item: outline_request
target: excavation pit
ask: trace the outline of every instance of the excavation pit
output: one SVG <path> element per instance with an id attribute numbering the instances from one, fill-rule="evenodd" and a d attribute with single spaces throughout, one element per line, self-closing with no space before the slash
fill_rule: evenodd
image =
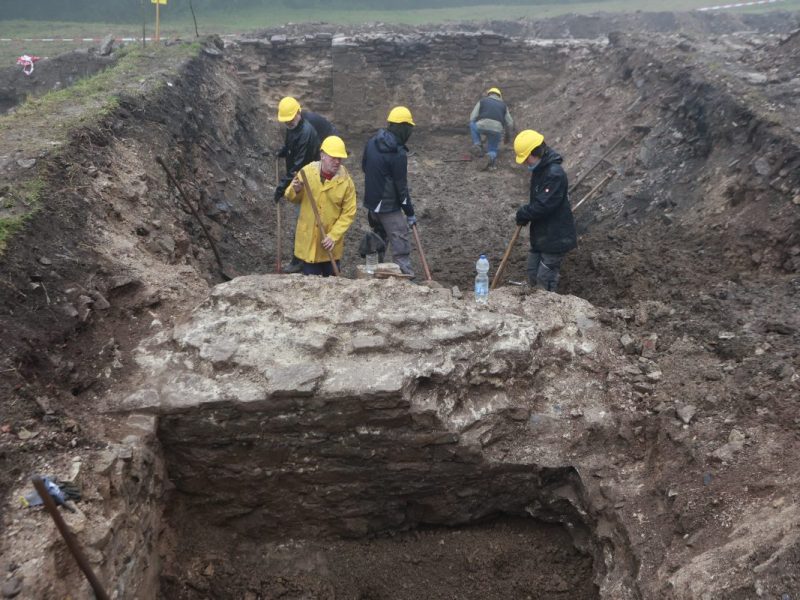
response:
<path id="1" fill-rule="evenodd" d="M 575 501 L 581 497 L 579 479 L 573 469 L 541 469 L 528 465 L 500 465 L 483 460 L 478 449 L 460 446 L 458 433 L 429 429 L 425 424 L 399 415 L 408 407 L 340 399 L 335 408 L 308 400 L 295 402 L 294 419 L 283 402 L 276 411 L 241 412 L 220 410 L 161 418 L 159 433 L 171 482 L 177 487 L 169 497 L 165 517 L 175 541 L 162 570 L 160 597 L 167 599 L 296 597 L 331 598 L 599 598 L 592 567 L 594 546 Z M 330 418 L 335 413 L 347 414 L 347 419 Z"/>
<path id="2" fill-rule="evenodd" d="M 447 597 L 450 589 L 520 596 L 511 580 L 541 591 L 615 599 L 796 596 L 799 507 L 796 496 L 797 468 L 783 457 L 797 444 L 798 268 L 797 36 L 776 20 L 760 33 L 724 33 L 722 19 L 683 15 L 696 29 L 585 40 L 542 39 L 524 24 L 507 25 L 513 33 L 400 31 L 329 36 L 313 27 L 301 33 L 147 49 L 116 79 L 114 101 L 69 99 L 56 115 L 29 114 L 3 135 L 3 215 L 24 223 L 3 256 L 3 389 L 11 400 L 0 437 L 0 484 L 11 489 L 2 549 L 25 598 L 88 595 L 86 584 L 44 515 L 17 507 L 30 471 L 76 476 L 85 492 L 80 514 L 64 513 L 101 578 L 119 598 L 260 596 Z M 426 254 L 441 290 L 395 282 L 313 281 L 281 276 L 245 277 L 223 286 L 208 242 L 152 159 L 162 155 L 197 205 L 225 261 L 244 274 L 275 271 L 274 149 L 281 144 L 274 108 L 285 93 L 334 119 L 354 156 L 347 164 L 361 192 L 360 150 L 393 104 L 411 104 L 419 124 L 410 141 L 409 172 Z M 536 127 L 564 157 L 575 203 L 602 181 L 599 192 L 576 212 L 581 241 L 564 265 L 560 291 L 589 301 L 501 285 L 484 311 L 468 300 L 476 257 L 487 251 L 494 270 L 514 228 L 514 210 L 526 200 L 528 177 L 503 145 L 498 170 L 480 173 L 468 156 L 467 114 L 490 81 L 501 88 L 520 127 Z M 346 241 L 345 274 L 351 278 L 366 220 L 361 212 Z M 525 280 L 525 234 L 505 271 L 509 281 Z M 580 22 L 542 24 L 555 38 Z M 538 561 L 553 576 L 534 578 L 527 561 Z M 76 129 L 68 139 L 54 135 L 63 119 Z M 431 566 L 440 566 L 441 586 L 430 588 Z M 291 239 L 293 223 L 284 218 L 284 240 Z"/>
<path id="3" fill-rule="evenodd" d="M 591 414 L 595 428 L 613 427 L 596 405 L 606 397 L 588 363 L 609 358 L 591 306 L 575 298 L 543 297 L 535 320 L 525 294 L 497 294 L 491 312 L 452 297 L 450 290 L 433 290 L 400 282 L 253 276 L 218 286 L 185 322 L 143 344 L 136 357 L 143 371 L 142 387 L 115 408 L 158 413 L 158 437 L 173 490 L 166 515 L 176 541 L 162 579 L 165 597 L 197 597 L 205 585 L 219 585 L 218 595 L 232 581 L 266 597 L 277 581 L 320 597 L 416 597 L 425 586 L 434 597 L 453 597 L 453 584 L 486 590 L 489 598 L 517 596 L 522 588 L 532 597 L 599 597 L 599 587 L 629 576 L 622 564 L 591 566 L 605 552 L 623 557 L 625 549 L 591 532 L 598 522 L 610 523 L 592 507 L 595 501 L 567 457 L 567 449 L 586 433 L 569 413 Z M 422 301 L 429 307 L 423 315 L 402 314 Z M 397 314 L 379 310 L 390 299 Z M 201 568 L 225 575 L 218 579 L 196 570 Z M 438 569 L 441 578 L 428 579 Z"/>

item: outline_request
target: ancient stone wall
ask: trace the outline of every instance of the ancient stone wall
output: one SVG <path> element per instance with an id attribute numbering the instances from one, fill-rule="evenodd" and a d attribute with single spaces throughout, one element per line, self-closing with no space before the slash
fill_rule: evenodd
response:
<path id="1" fill-rule="evenodd" d="M 389 108 L 399 104 L 411 107 L 417 125 L 432 128 L 466 128 L 472 107 L 489 86 L 499 86 L 509 104 L 531 101 L 547 90 L 573 54 L 593 52 L 603 42 L 545 41 L 516 39 L 489 32 L 456 32 L 439 34 L 399 35 L 361 35 L 351 37 L 321 33 L 293 38 L 277 34 L 268 39 L 243 39 L 233 43 L 239 44 L 238 65 L 245 82 L 255 88 L 272 115 L 281 97 L 294 94 L 307 108 L 327 114 L 347 135 L 368 132 L 383 125 Z"/>

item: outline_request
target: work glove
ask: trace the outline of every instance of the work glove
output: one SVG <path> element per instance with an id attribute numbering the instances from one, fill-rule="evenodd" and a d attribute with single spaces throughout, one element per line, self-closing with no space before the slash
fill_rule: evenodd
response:
<path id="1" fill-rule="evenodd" d="M 276 187 L 274 194 L 274 200 L 277 204 L 283 197 L 285 193 L 285 186 L 280 185 Z"/>
<path id="2" fill-rule="evenodd" d="M 74 500 L 78 501 L 82 499 L 82 495 L 79 488 L 72 482 L 66 481 L 56 480 L 56 483 L 59 488 L 64 496 L 66 500 Z"/>
<path id="3" fill-rule="evenodd" d="M 516 224 L 519 226 L 524 226 L 528 225 L 530 221 L 525 214 L 522 206 L 516 213 Z"/>
<path id="4" fill-rule="evenodd" d="M 412 216 L 407 216 L 407 222 L 409 227 L 413 227 L 416 223 L 417 221 L 415 215 L 410 215 Z"/>
<path id="5" fill-rule="evenodd" d="M 287 146 L 283 146 L 276 152 L 276 156 L 280 158 L 285 158 L 288 152 Z"/>

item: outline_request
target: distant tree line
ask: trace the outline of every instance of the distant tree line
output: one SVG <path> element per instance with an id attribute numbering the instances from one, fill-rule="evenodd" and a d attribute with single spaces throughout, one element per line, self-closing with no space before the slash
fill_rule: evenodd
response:
<path id="1" fill-rule="evenodd" d="M 192 5 L 198 14 L 214 11 L 234 11 L 241 8 L 261 7 L 265 8 L 330 9 L 361 9 L 394 10 L 484 5 L 490 4 L 525 5 L 567 4 L 586 0 L 399 0 L 192 0 Z M 132 22 L 141 18 L 143 2 L 147 11 L 151 8 L 151 0 L 22 0 L 15 2 L 5 0 L 2 19 L 19 19 L 108 22 Z M 169 0 L 164 14 L 183 14 L 189 12 L 189 0 Z"/>

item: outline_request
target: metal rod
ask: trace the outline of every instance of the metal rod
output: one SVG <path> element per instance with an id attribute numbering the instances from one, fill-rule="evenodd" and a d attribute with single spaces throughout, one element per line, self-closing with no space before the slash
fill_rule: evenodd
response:
<path id="1" fill-rule="evenodd" d="M 511 240 L 508 245 L 494 278 L 491 283 L 490 290 L 494 290 L 502 275 L 511 252 L 516 243 L 522 229 L 523 225 L 517 225 Z"/>
<path id="2" fill-rule="evenodd" d="M 574 183 L 570 191 L 570 192 L 574 192 L 577 188 L 589 174 L 593 172 L 596 167 L 602 162 L 603 162 L 608 155 L 616 149 L 619 144 L 628 138 L 624 135 L 611 146 L 595 164 Z"/>
<path id="3" fill-rule="evenodd" d="M 199 37 L 199 34 L 195 12 L 193 8 L 192 0 L 189 0 L 189 5 L 190 9 L 193 19 L 196 36 L 197 37 Z"/>
<path id="4" fill-rule="evenodd" d="M 182 189 L 176 178 L 172 174 L 167 167 L 162 157 L 157 156 L 156 161 L 164 170 L 170 182 L 175 186 L 178 191 L 180 196 L 188 208 L 199 224 L 209 242 L 217 263 L 219 267 L 220 273 L 224 278 L 231 279 L 230 275 L 227 274 L 224 267 L 215 243 L 199 214 Z"/>
<path id="5" fill-rule="evenodd" d="M 596 191 L 602 187 L 606 182 L 613 178 L 613 172 L 611 172 L 602 180 L 596 185 L 578 202 L 572 210 L 574 211 L 578 208 L 588 199 L 594 195 Z"/>
<path id="6" fill-rule="evenodd" d="M 422 246 L 420 236 L 419 236 L 416 224 L 412 225 L 412 229 L 416 243 L 420 256 L 426 276 L 426 281 L 432 281 L 432 277 L 425 256 Z"/>
<path id="7" fill-rule="evenodd" d="M 90 566 L 86 557 L 81 550 L 76 539 L 63 519 L 53 499 L 48 491 L 42 479 L 38 476 L 34 476 L 32 480 L 34 487 L 41 498 L 47 511 L 54 521 L 57 528 L 78 565 L 86 577 L 93 590 L 97 600 L 111 600 Z"/>
<path id="8" fill-rule="evenodd" d="M 315 218 L 321 237 L 320 243 L 324 240 L 326 236 L 317 205 L 304 171 L 300 170 L 299 174 L 314 213 Z M 340 274 L 334 258 L 332 250 L 326 250 L 329 256 L 333 271 L 335 276 L 339 276 Z"/>

